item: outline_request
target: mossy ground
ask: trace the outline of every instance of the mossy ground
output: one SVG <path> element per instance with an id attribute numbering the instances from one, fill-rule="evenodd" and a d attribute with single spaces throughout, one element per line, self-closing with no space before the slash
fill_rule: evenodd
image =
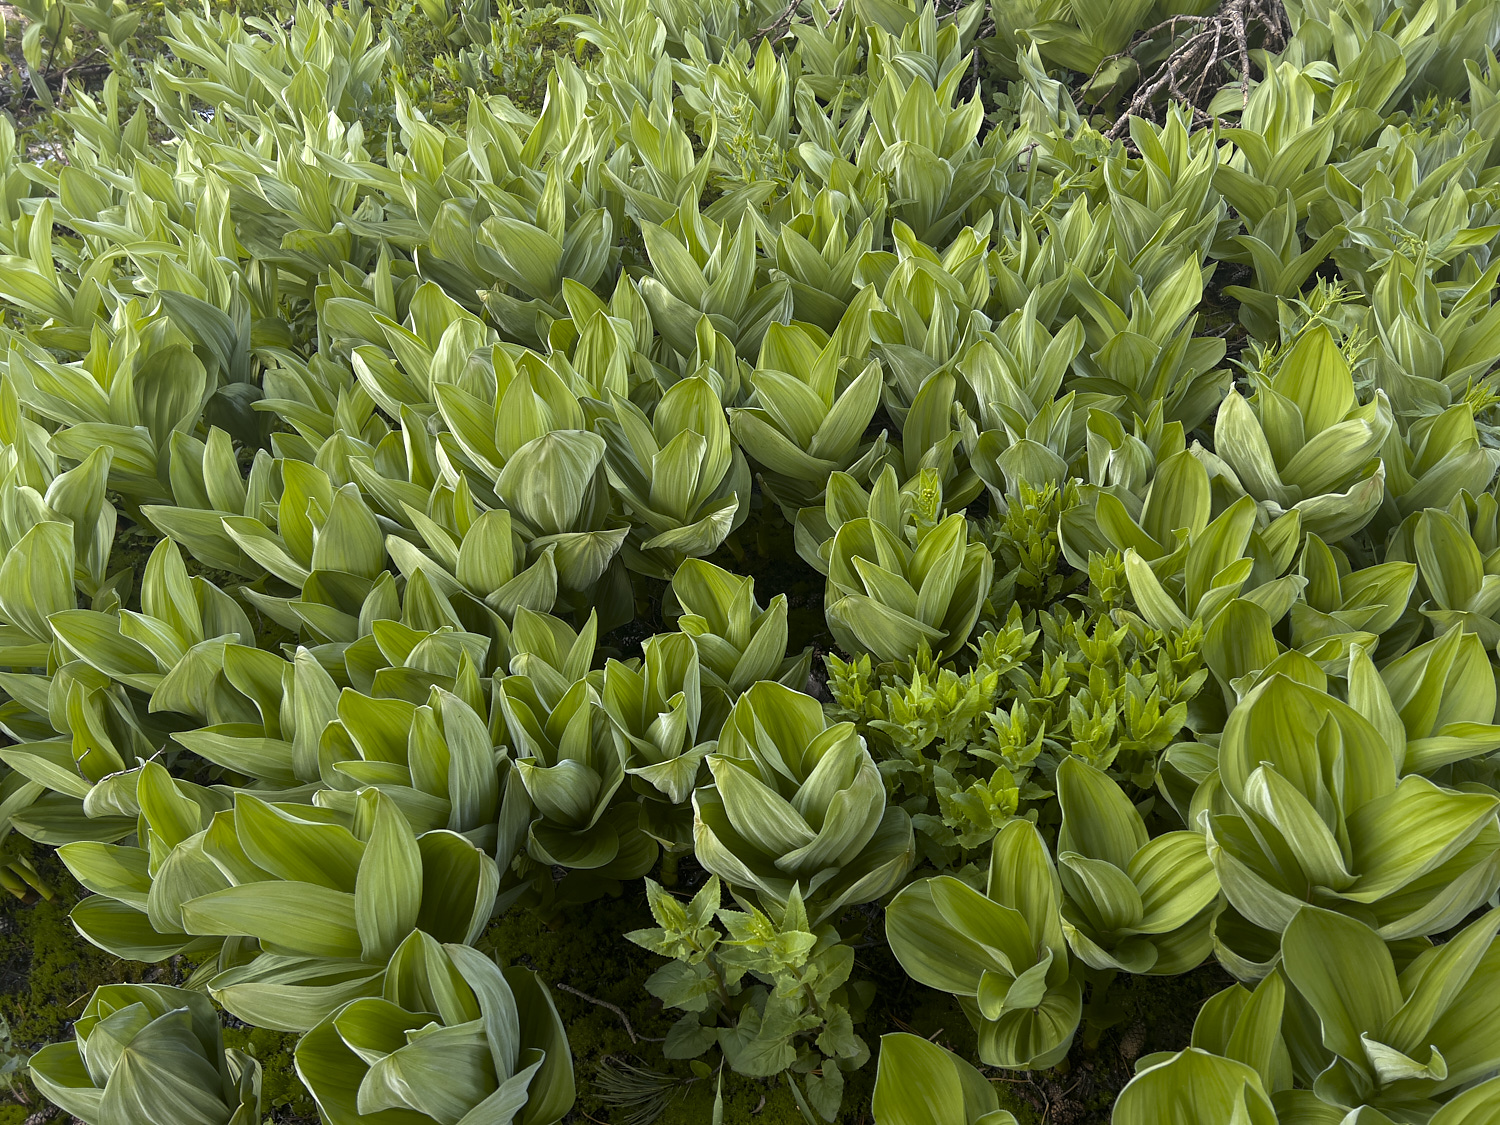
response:
<path id="1" fill-rule="evenodd" d="M 549 921 L 521 907 L 497 919 L 480 943 L 487 951 L 535 970 L 551 987 L 574 1052 L 580 1100 L 567 1125 L 629 1125 L 631 1109 L 602 1102 L 597 1084 L 601 1063 L 617 1059 L 659 1072 L 673 1094 L 658 1125 L 702 1125 L 711 1119 L 715 1080 L 698 1078 L 687 1063 L 664 1061 L 654 1041 L 664 1036 L 672 1018 L 643 986 L 661 960 L 622 939 L 623 932 L 653 924 L 638 885 L 622 896 L 568 909 Z M 7 896 L 0 903 L 0 1012 L 11 1026 L 14 1048 L 25 1053 L 67 1037 L 94 988 L 111 982 L 179 980 L 185 967 L 121 961 L 78 937 L 66 914 L 82 893 L 55 858 L 39 848 L 34 860 L 55 897 L 26 903 Z M 1091 1048 L 1080 1039 L 1066 1063 L 1052 1071 L 1016 1074 L 991 1070 L 1003 1102 L 1024 1125 L 1077 1125 L 1108 1120 L 1109 1107 L 1140 1055 L 1185 1045 L 1193 1016 L 1203 999 L 1229 982 L 1212 966 L 1178 978 L 1131 978 L 1117 983 L 1111 992 L 1124 1017 Z M 881 944 L 859 950 L 856 975 L 878 982 L 876 997 L 860 1033 L 874 1046 L 884 1033 L 911 1030 L 972 1059 L 975 1037 L 953 999 L 908 980 Z M 225 1045 L 247 1051 L 262 1063 L 264 1120 L 275 1125 L 313 1125 L 317 1113 L 296 1077 L 291 1053 L 295 1036 L 229 1023 Z M 802 1120 L 784 1084 L 724 1074 L 725 1125 L 794 1125 Z M 874 1061 L 851 1076 L 839 1125 L 870 1125 L 869 1102 L 875 1074 Z M 36 1114 L 42 1102 L 24 1078 L 7 1095 L 0 1092 L 0 1125 L 20 1125 Z M 639 1041 L 633 1042 L 620 1014 L 577 993 L 620 1008 Z M 693 865 L 684 862 L 681 879 L 694 882 Z"/>
<path id="2" fill-rule="evenodd" d="M 49 849 L 31 849 L 24 841 L 12 840 L 9 846 L 32 860 L 53 897 L 24 903 L 9 895 L 0 896 L 0 1013 L 10 1026 L 13 1050 L 27 1055 L 49 1042 L 69 1038 L 72 1021 L 81 1013 L 92 991 L 100 985 L 125 981 L 160 980 L 169 984 L 172 974 L 171 966 L 153 966 L 119 959 L 83 941 L 67 917 L 81 890 Z M 0 1091 L 0 1125 L 18 1125 L 32 1116 L 44 1104 L 29 1080 L 22 1078 L 7 1092 Z"/>
<path id="3" fill-rule="evenodd" d="M 490 953 L 537 971 L 550 986 L 573 1049 L 580 1101 L 567 1124 L 633 1125 L 632 1110 L 600 1097 L 600 1065 L 622 1062 L 657 1072 L 671 1095 L 657 1125 L 705 1125 L 711 1118 L 716 1078 L 699 1078 L 688 1063 L 663 1060 L 654 1040 L 664 1037 L 674 1017 L 644 989 L 645 980 L 663 961 L 624 940 L 625 931 L 653 925 L 641 887 L 635 885 L 622 896 L 568 909 L 549 921 L 526 909 L 514 909 L 495 922 L 479 944 Z M 1024 1125 L 1081 1125 L 1108 1120 L 1111 1105 L 1142 1054 L 1182 1048 L 1188 1041 L 1194 1015 L 1207 997 L 1232 982 L 1216 965 L 1174 978 L 1131 977 L 1116 981 L 1109 994 L 1120 1020 L 1090 1044 L 1081 1033 L 1065 1063 L 1051 1070 L 1019 1073 L 988 1069 L 1005 1107 Z M 856 977 L 877 982 L 876 997 L 859 1031 L 873 1048 L 882 1034 L 906 1030 L 927 1037 L 973 1061 L 976 1037 L 954 999 L 909 980 L 878 937 L 881 919 L 870 916 L 870 944 L 857 952 Z M 725 1071 L 723 1086 L 725 1125 L 797 1125 L 803 1120 L 786 1086 L 778 1080 L 751 1080 Z M 843 1111 L 836 1125 L 871 1125 L 870 1104 L 876 1069 L 873 1061 L 848 1077 Z M 679 890 L 689 890 L 702 875 L 689 860 L 682 863 Z M 711 1054 L 704 1059 L 717 1068 L 718 1060 Z"/>

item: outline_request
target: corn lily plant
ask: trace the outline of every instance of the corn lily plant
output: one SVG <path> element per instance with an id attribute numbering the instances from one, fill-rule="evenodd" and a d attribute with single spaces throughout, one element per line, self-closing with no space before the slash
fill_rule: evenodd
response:
<path id="1" fill-rule="evenodd" d="M 116 984 L 97 988 L 74 1026 L 75 1040 L 46 1046 L 30 1058 L 30 1075 L 47 1099 L 87 1125 L 143 1125 L 169 1120 L 189 1125 L 255 1125 L 260 1119 L 260 1063 L 240 1050 L 225 1050 L 219 1018 L 207 996 L 197 991 L 150 984 Z"/>
<path id="2" fill-rule="evenodd" d="M 354 1000 L 329 1015 L 300 1040 L 295 1051 L 296 1071 L 314 1097 L 321 1116 L 333 1125 L 396 1117 L 415 1123 L 473 1121 L 553 1125 L 568 1113 L 574 1102 L 573 1062 L 564 1029 L 547 988 L 537 974 L 519 967 L 502 968 L 485 954 L 464 944 L 441 943 L 418 929 L 402 942 L 392 957 L 380 994 Z"/>
<path id="3" fill-rule="evenodd" d="M 727 705 L 705 714 L 698 651 L 691 637 L 681 632 L 652 637 L 645 643 L 639 668 L 613 659 L 607 664 L 600 694 L 602 706 L 629 747 L 626 771 L 646 800 L 642 812 L 647 830 L 665 847 L 686 850 L 691 837 L 690 795 L 696 786 L 704 758 L 715 746 L 701 734 L 718 730 L 727 714 Z"/>
<path id="4" fill-rule="evenodd" d="M 511 660 L 512 674 L 496 680 L 494 705 L 516 761 L 507 778 L 501 812 L 500 847 L 502 862 L 508 863 L 523 849 L 535 863 L 587 872 L 596 879 L 638 878 L 649 870 L 657 854 L 657 843 L 641 830 L 639 804 L 633 800 L 616 800 L 624 780 L 631 743 L 611 718 L 601 699 L 604 673 L 591 671 L 598 623 L 593 616 L 576 635 L 562 620 L 522 610 L 517 616 L 515 637 L 519 651 Z"/>
<path id="5" fill-rule="evenodd" d="M 821 501 L 830 473 L 866 474 L 884 449 L 883 437 L 867 444 L 863 438 L 880 405 L 882 382 L 879 365 L 865 360 L 870 312 L 878 299 L 872 286 L 851 301 L 831 338 L 798 326 L 768 328 L 751 381 L 754 393 L 747 405 L 730 411 L 731 429 L 742 450 L 761 471 L 761 480 L 792 519 L 798 510 Z"/>
<path id="6" fill-rule="evenodd" d="M 741 696 L 723 727 L 716 750 L 706 758 L 714 782 L 693 792 L 693 841 L 699 862 L 724 880 L 735 894 L 777 909 L 797 887 L 813 923 L 824 921 L 846 906 L 872 901 L 892 891 L 915 859 L 911 820 L 903 809 L 887 806 L 884 786 L 875 763 L 851 723 L 828 725 L 816 700 L 773 682 L 761 682 Z"/>
<path id="7" fill-rule="evenodd" d="M 872 1109 L 877 1125 L 998 1125 L 1014 1125 L 1014 1115 L 1000 1108 L 994 1088 L 978 1070 L 958 1056 L 919 1036 L 907 1033 L 893 1033 L 881 1037 L 877 1077 Z"/>
<path id="8" fill-rule="evenodd" d="M 1481 553 L 1474 534 L 1484 535 L 1482 524 L 1471 532 L 1466 511 L 1459 514 L 1443 509 L 1429 509 L 1411 518 L 1411 556 L 1417 564 L 1425 591 L 1430 595 L 1419 608 L 1435 627 L 1445 630 L 1457 626 L 1476 633 L 1487 648 L 1500 642 L 1500 621 L 1495 617 L 1500 608 L 1500 573 L 1491 575 L 1491 566 L 1500 567 L 1500 559 L 1493 552 Z M 1454 507 L 1463 507 L 1461 497 Z"/>
<path id="9" fill-rule="evenodd" d="M 1387 401 L 1380 395 L 1366 405 L 1357 404 L 1351 370 L 1329 331 L 1321 325 L 1311 328 L 1287 351 L 1274 374 L 1259 381 L 1253 403 L 1233 391 L 1226 397 L 1215 423 L 1215 470 L 1233 489 L 1252 496 L 1271 519 L 1293 509 L 1300 513 L 1302 530 L 1335 542 L 1362 529 L 1376 513 L 1384 498 L 1385 472 L 1377 457 L 1394 423 Z"/>
<path id="10" fill-rule="evenodd" d="M 1072 953 L 1094 970 L 1165 974 L 1187 971 L 1207 959 L 1212 947 L 1210 925 L 1219 902 L 1219 887 L 1201 834 L 1189 831 L 1169 832 L 1150 839 L 1140 814 L 1113 780 L 1075 756 L 1068 756 L 1057 769 L 1058 798 L 1064 815 L 1059 835 L 1058 872 L 1064 892 L 1062 908 L 1063 926 Z"/>
<path id="11" fill-rule="evenodd" d="M 65 859 L 81 882 L 98 892 L 75 920 L 82 932 L 105 948 L 155 960 L 183 948 L 220 953 L 207 984 L 218 1003 L 260 1025 L 303 1031 L 350 997 L 378 987 L 379 976 L 398 944 L 418 926 L 452 941 L 472 942 L 489 919 L 499 880 L 493 861 L 456 833 L 430 830 L 419 838 L 391 799 L 374 789 L 364 789 L 348 818 L 317 806 L 275 805 L 243 792 L 230 804 L 213 791 L 194 791 L 149 765 L 141 774 L 136 797 L 147 834 L 144 847 L 73 844 Z"/>
<path id="12" fill-rule="evenodd" d="M 1368 926 L 1348 916 L 1305 905 L 1283 935 L 1283 973 L 1310 1011 L 1303 1034 L 1321 1041 L 1316 1063 L 1320 1073 L 1298 1075 L 1315 1088 L 1282 1095 L 1289 1107 L 1318 1100 L 1348 1111 L 1365 1104 L 1392 1114 L 1434 1112 L 1451 1094 L 1492 1075 L 1497 1051 L 1491 1030 L 1499 1017 L 1487 982 L 1500 964 L 1495 935 L 1500 919 L 1493 910 L 1471 923 L 1448 942 L 1425 949 L 1398 973 L 1388 946 Z"/>
<path id="13" fill-rule="evenodd" d="M 824 511 L 806 510 L 798 519 L 798 545 L 805 558 L 828 576 L 826 617 L 845 651 L 868 653 L 879 662 L 910 660 L 924 644 L 939 656 L 950 656 L 967 643 L 992 581 L 994 561 L 982 543 L 970 541 L 968 528 L 961 514 L 942 516 L 942 491 L 936 470 L 924 469 L 908 488 L 899 488 L 894 469 L 888 466 L 867 493 L 848 475 L 831 477 Z"/>
<path id="14" fill-rule="evenodd" d="M 1500 886 L 1500 831 L 1494 822 L 1500 801 L 1493 793 L 1448 790 L 1415 773 L 1398 779 L 1394 750 L 1372 721 L 1353 706 L 1279 673 L 1257 685 L 1231 714 L 1222 738 L 1217 779 L 1199 792 L 1194 816 L 1207 832 L 1209 853 L 1230 905 L 1253 924 L 1273 933 L 1283 932 L 1304 902 L 1370 920 L 1384 941 L 1436 934 L 1454 925 Z"/>
<path id="15" fill-rule="evenodd" d="M 614 425 L 604 424 L 611 454 L 605 461 L 612 489 L 624 499 L 638 537 L 627 558 L 633 569 L 667 580 L 685 558 L 711 554 L 744 519 L 749 510 L 750 470 L 742 452 L 731 439 L 729 426 L 717 394 L 706 380 L 690 377 L 673 384 L 657 404 L 651 418 L 628 400 L 614 396 Z"/>
<path id="16" fill-rule="evenodd" d="M 886 935 L 904 970 L 917 981 L 956 996 L 979 1035 L 979 1058 L 989 1065 L 1013 1069 L 1045 1068 L 1067 1055 L 1081 1016 L 1081 982 L 1072 974 L 1061 914 L 1062 890 L 1048 851 L 1035 827 L 1023 820 L 1012 820 L 995 838 L 985 894 L 949 875 L 916 881 L 897 895 L 886 912 Z"/>
<path id="17" fill-rule="evenodd" d="M 673 577 L 671 591 L 682 611 L 676 627 L 693 639 L 700 661 L 700 681 L 707 689 L 721 694 L 730 704 L 758 680 L 775 680 L 796 690 L 806 683 L 812 655 L 810 648 L 797 655 L 787 654 L 788 608 L 786 595 L 779 594 L 763 609 L 755 598 L 753 578 L 737 576 L 702 560 L 686 560 Z"/>

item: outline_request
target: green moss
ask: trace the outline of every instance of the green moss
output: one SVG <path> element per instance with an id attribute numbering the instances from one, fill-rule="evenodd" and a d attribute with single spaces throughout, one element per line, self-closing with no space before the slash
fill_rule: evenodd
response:
<path id="1" fill-rule="evenodd" d="M 29 1053 L 50 1042 L 70 1038 L 72 1021 L 78 1017 L 95 987 L 125 981 L 156 980 L 171 983 L 171 967 L 146 965 L 117 958 L 83 941 L 69 919 L 69 912 L 80 896 L 80 889 L 51 850 L 38 849 L 32 859 L 47 885 L 55 889 L 54 899 L 23 903 L 8 895 L 0 897 L 0 1012 L 9 1023 L 16 1048 Z M 21 1095 L 35 1107 L 39 1097 L 29 1080 L 21 1081 Z M 10 1120 L 0 1115 L 0 1123 Z"/>
<path id="2" fill-rule="evenodd" d="M 293 1053 L 298 1038 L 295 1034 L 273 1031 L 268 1029 L 241 1026 L 225 1028 L 225 1047 L 242 1050 L 259 1061 L 262 1069 L 262 1111 L 272 1121 L 282 1125 L 311 1125 L 317 1121 L 316 1107 L 296 1074 Z"/>
<path id="3" fill-rule="evenodd" d="M 652 924 L 640 887 L 630 887 L 622 897 L 564 910 L 550 925 L 531 910 L 515 908 L 494 923 L 479 944 L 503 960 L 533 968 L 551 988 L 574 1053 L 580 1101 L 568 1125 L 593 1121 L 619 1125 L 630 1120 L 630 1109 L 600 1099 L 600 1065 L 614 1059 L 658 1073 L 672 1095 L 656 1125 L 699 1125 L 711 1119 L 715 1077 L 699 1078 L 688 1063 L 665 1060 L 655 1039 L 663 1038 L 673 1020 L 643 986 L 661 960 L 623 940 L 625 931 Z M 1186 1047 L 1194 1017 L 1206 998 L 1231 983 L 1222 969 L 1212 963 L 1181 977 L 1123 977 L 1112 986 L 1109 999 L 1120 1020 L 1089 1047 L 1081 1032 L 1066 1062 L 1053 1070 L 1017 1073 L 982 1067 L 994 1082 L 1002 1107 L 1011 1110 L 1023 1125 L 1075 1125 L 1108 1121 L 1111 1106 L 1143 1054 Z M 855 978 L 878 982 L 875 997 L 859 1031 L 875 1052 L 881 1034 L 915 1032 L 976 1063 L 976 1035 L 953 998 L 908 979 L 879 937 L 884 925 L 878 910 L 870 910 L 865 933 L 854 933 L 860 916 L 846 917 L 845 932 L 857 949 Z M 803 1120 L 782 1079 L 751 1080 L 726 1071 L 723 1084 L 725 1125 L 797 1125 Z M 843 1109 L 836 1125 L 868 1125 L 877 1064 L 874 1056 L 863 1069 L 848 1075 Z M 686 860 L 680 874 L 686 891 L 700 873 Z M 616 1005 L 628 1020 L 639 1041 L 633 1043 L 620 1014 L 593 1001 Z M 711 1052 L 703 1060 L 717 1067 L 719 1059 Z"/>
<path id="4" fill-rule="evenodd" d="M 686 1061 L 665 1060 L 657 1040 L 664 1038 L 674 1018 L 645 989 L 645 981 L 662 961 L 624 940 L 623 933 L 652 924 L 641 885 L 633 885 L 621 896 L 565 910 L 550 925 L 532 911 L 515 908 L 494 923 L 479 945 L 505 961 L 531 967 L 550 986 L 572 1046 L 579 1091 L 578 1108 L 570 1122 L 625 1122 L 630 1110 L 601 1100 L 597 1084 L 600 1065 L 611 1058 L 650 1069 L 677 1086 L 657 1125 L 700 1125 L 711 1118 L 715 1078 L 700 1078 Z M 861 1031 L 874 1049 L 881 1033 L 904 1030 L 937 1037 L 944 1045 L 972 1058 L 976 1039 L 953 999 L 918 985 L 906 978 L 882 943 L 858 951 L 856 977 L 882 982 Z M 725 1071 L 723 1087 L 725 1125 L 762 1125 L 801 1122 L 800 1113 L 783 1079 L 750 1079 Z M 862 1070 L 848 1075 L 841 1125 L 867 1124 L 876 1071 L 873 1058 Z M 680 878 L 690 885 L 701 872 L 685 860 Z M 633 1043 L 620 1014 L 602 1004 L 618 1006 L 639 1040 Z M 719 1059 L 711 1052 L 703 1060 L 717 1067 Z M 854 934 L 856 946 L 868 939 Z"/>
<path id="5" fill-rule="evenodd" d="M 432 22 L 417 8 L 398 11 L 383 22 L 382 31 L 394 44 L 392 78 L 403 86 L 428 119 L 449 124 L 466 116 L 470 90 L 485 96 L 504 96 L 530 114 L 541 112 L 556 55 L 578 51 L 573 31 L 557 22 L 560 17 L 586 9 L 578 0 L 565 0 L 559 5 L 513 6 L 498 2 L 488 27 L 489 41 L 471 39 L 470 30 L 456 15 L 445 28 Z M 463 9 L 464 4 L 449 3 L 450 11 Z"/>
<path id="6" fill-rule="evenodd" d="M 97 986 L 130 981 L 179 984 L 189 966 L 171 963 L 155 965 L 118 959 L 81 939 L 67 915 L 81 896 L 80 889 L 50 850 L 38 849 L 34 861 L 47 883 L 57 891 L 53 900 L 23 903 L 9 896 L 0 899 L 0 1012 L 10 1024 L 16 1048 L 29 1054 L 46 1044 L 71 1038 L 71 1027 Z M 261 1061 L 264 1119 L 279 1125 L 316 1125 L 316 1110 L 297 1077 L 291 1055 L 297 1036 L 241 1026 L 225 1028 L 225 1046 L 242 1049 Z M 0 1125 L 19 1123 L 36 1111 L 40 1097 L 28 1079 L 21 1082 L 20 1094 L 29 1104 L 0 1105 Z"/>

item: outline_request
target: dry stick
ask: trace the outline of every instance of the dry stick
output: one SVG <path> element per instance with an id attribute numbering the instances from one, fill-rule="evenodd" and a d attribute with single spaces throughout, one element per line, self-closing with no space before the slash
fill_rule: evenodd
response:
<path id="1" fill-rule="evenodd" d="M 1132 55 L 1164 29 L 1174 35 L 1180 24 L 1197 28 L 1163 60 L 1154 73 L 1138 86 L 1132 98 L 1106 135 L 1112 139 L 1123 135 L 1132 116 L 1148 116 L 1155 99 L 1164 92 L 1190 107 L 1195 121 L 1208 117 L 1200 104 L 1217 73 L 1229 70 L 1223 57 L 1226 37 L 1233 42 L 1237 57 L 1243 107 L 1248 105 L 1251 62 L 1249 36 L 1252 22 L 1265 28 L 1267 46 L 1276 47 L 1285 43 L 1287 24 L 1281 0 L 1228 0 L 1211 16 L 1176 16 L 1138 34 L 1124 54 Z"/>
<path id="2" fill-rule="evenodd" d="M 565 983 L 557 982 L 556 987 L 579 997 L 594 1005 L 613 1011 L 621 1020 L 633 1044 L 640 1042 L 664 1042 L 664 1039 L 639 1036 L 635 1033 L 627 1015 L 619 1006 L 592 996 Z"/>
<path id="3" fill-rule="evenodd" d="M 751 37 L 752 42 L 757 42 L 775 33 L 775 39 L 779 40 L 789 29 L 802 0 L 792 0 L 775 20 L 770 24 L 757 30 Z"/>

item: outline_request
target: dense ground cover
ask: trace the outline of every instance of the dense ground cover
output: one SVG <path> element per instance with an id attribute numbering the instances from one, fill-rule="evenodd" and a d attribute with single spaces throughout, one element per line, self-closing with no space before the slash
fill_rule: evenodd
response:
<path id="1" fill-rule="evenodd" d="M 704 4 L 651 0 L 510 9 L 488 0 L 209 4 L 26 0 L 6 18 L 0 149 L 0 796 L 3 1121 L 168 1122 L 480 1123 L 794 1121 L 929 1125 L 1098 1122 L 1500 1122 L 1500 851 L 1496 647 L 1500 640 L 1497 240 L 1500 2 L 1269 2 Z"/>

